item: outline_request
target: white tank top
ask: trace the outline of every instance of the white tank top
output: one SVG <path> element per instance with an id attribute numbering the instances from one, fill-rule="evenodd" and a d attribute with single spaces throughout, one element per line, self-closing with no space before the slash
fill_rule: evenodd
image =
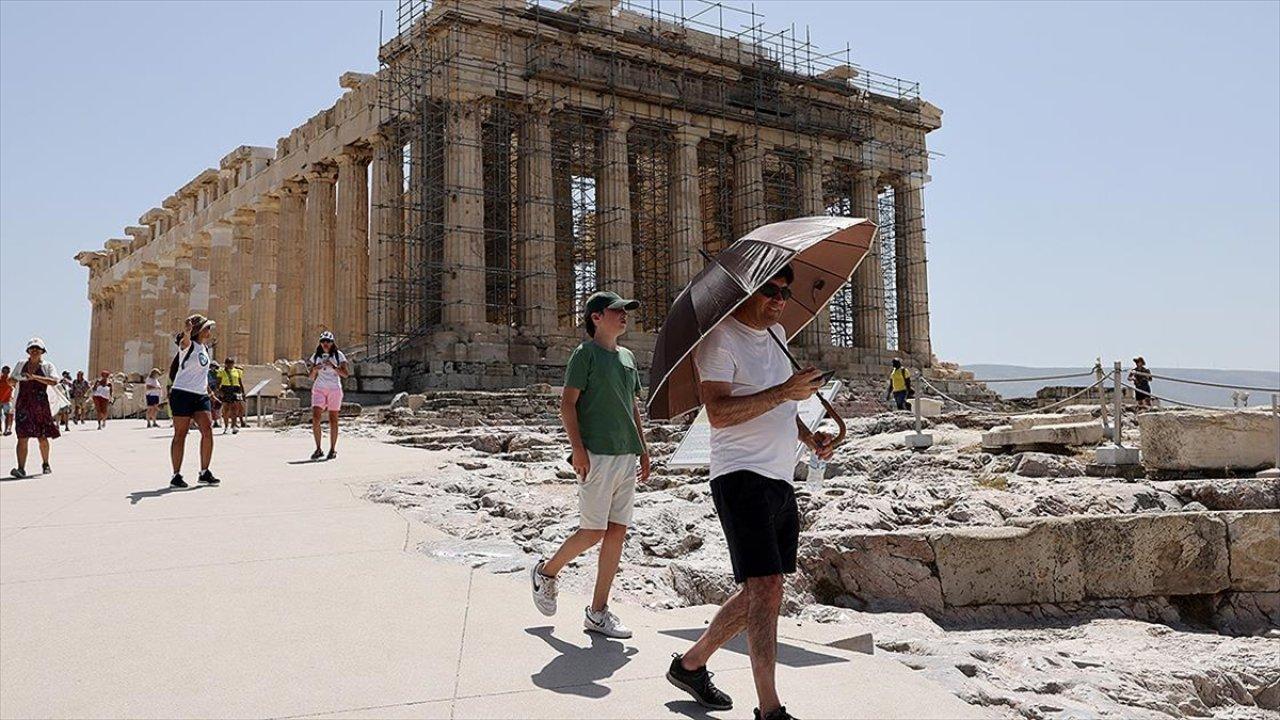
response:
<path id="1" fill-rule="evenodd" d="M 193 343 L 190 349 L 190 354 L 179 346 L 175 354 L 180 363 L 172 385 L 173 389 L 199 394 L 207 394 L 208 388 L 208 371 L 211 359 L 208 350 L 203 344 Z"/>

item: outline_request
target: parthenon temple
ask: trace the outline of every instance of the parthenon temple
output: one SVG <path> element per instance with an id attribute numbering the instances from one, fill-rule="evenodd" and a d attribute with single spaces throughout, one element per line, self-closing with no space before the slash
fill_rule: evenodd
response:
<path id="1" fill-rule="evenodd" d="M 135 373 L 166 365 L 183 318 L 196 311 L 217 320 L 216 353 L 250 364 L 305 357 L 323 329 L 332 330 L 352 357 L 391 362 L 399 388 L 453 387 L 490 388 L 559 380 L 569 352 L 582 338 L 579 313 L 584 298 L 599 287 L 641 300 L 626 341 L 644 363 L 670 303 L 715 252 L 762 223 L 821 213 L 869 217 L 879 225 L 878 241 L 834 303 L 795 341 L 809 357 L 849 373 L 876 372 L 893 356 L 924 366 L 931 362 L 922 188 L 929 176 L 925 134 L 941 126 L 941 111 L 920 97 L 918 85 L 856 67 L 845 52 L 823 54 L 793 31 L 770 32 L 753 12 L 716 2 L 652 3 L 635 0 L 434 0 L 401 0 L 396 34 L 379 48 L 377 73 L 341 75 L 342 97 L 269 147 L 240 146 L 147 211 L 119 237 L 75 256 L 89 270 L 90 368 Z"/>

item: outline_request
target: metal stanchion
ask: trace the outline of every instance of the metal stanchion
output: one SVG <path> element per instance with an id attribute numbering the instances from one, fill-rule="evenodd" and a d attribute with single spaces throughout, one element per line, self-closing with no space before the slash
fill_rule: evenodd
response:
<path id="1" fill-rule="evenodd" d="M 1271 403 L 1274 421 L 1275 421 L 1275 456 L 1273 468 L 1258 473 L 1258 477 L 1276 478 L 1280 478 L 1280 394 L 1273 393 L 1271 396 Z"/>
<path id="2" fill-rule="evenodd" d="M 1111 445 L 1105 444 L 1098 447 L 1095 452 L 1095 461 L 1097 465 L 1118 467 L 1123 466 L 1133 466 L 1139 463 L 1139 448 L 1129 448 L 1123 446 L 1122 438 L 1123 386 L 1121 378 L 1121 362 L 1115 361 L 1113 367 L 1114 394 L 1113 425 L 1113 435 Z"/>
<path id="3" fill-rule="evenodd" d="M 908 434 L 905 439 L 907 447 L 914 450 L 922 450 L 930 447 L 933 443 L 933 439 L 931 434 L 922 433 L 921 398 L 918 393 L 916 396 L 910 399 L 914 416 L 914 434 Z M 921 373 L 920 377 L 924 377 Z"/>

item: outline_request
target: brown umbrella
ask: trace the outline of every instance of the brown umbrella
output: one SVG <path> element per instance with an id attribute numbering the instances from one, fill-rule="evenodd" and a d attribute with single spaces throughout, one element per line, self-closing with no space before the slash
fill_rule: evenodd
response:
<path id="1" fill-rule="evenodd" d="M 657 337 L 650 375 L 649 416 L 655 419 L 671 419 L 701 406 L 692 350 L 715 326 L 788 263 L 795 273 L 792 294 L 780 320 L 790 340 L 826 305 L 839 288 L 846 284 L 874 241 L 876 226 L 867 219 L 815 215 L 761 226 L 731 245 L 706 265 L 675 300 Z"/>

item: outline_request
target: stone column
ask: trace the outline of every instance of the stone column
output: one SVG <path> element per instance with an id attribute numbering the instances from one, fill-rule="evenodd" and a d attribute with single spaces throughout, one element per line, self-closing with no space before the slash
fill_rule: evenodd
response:
<path id="1" fill-rule="evenodd" d="M 122 332 L 123 344 L 121 365 L 118 369 L 129 374 L 141 372 L 142 353 L 142 280 L 140 271 L 134 267 L 124 279 L 121 292 L 121 310 L 120 325 Z M 146 333 L 150 336 L 150 322 Z"/>
<path id="2" fill-rule="evenodd" d="M 229 315 L 229 309 L 233 283 L 232 272 L 233 229 L 230 223 L 219 221 L 208 226 L 209 242 L 208 279 L 208 317 L 218 323 L 213 342 L 220 361 L 230 350 L 233 343 L 234 325 Z"/>
<path id="3" fill-rule="evenodd" d="M 285 182 L 279 190 L 279 201 L 276 288 L 275 335 L 273 357 L 294 360 L 301 359 L 304 354 L 303 306 L 301 300 L 303 291 L 304 225 L 306 198 L 306 186 L 303 182 L 292 180 Z"/>
<path id="4" fill-rule="evenodd" d="M 740 137 L 736 145 L 734 156 L 734 205 L 733 210 L 735 241 L 765 223 L 765 210 L 763 176 L 763 147 L 758 137 Z"/>
<path id="5" fill-rule="evenodd" d="M 856 347 L 883 350 L 887 348 L 885 325 L 885 299 L 878 232 L 870 248 L 855 273 L 853 280 L 855 308 L 854 338 Z M 852 192 L 853 216 L 870 219 L 873 223 L 879 224 L 878 210 L 879 172 L 874 170 L 860 170 L 855 175 Z"/>
<path id="6" fill-rule="evenodd" d="M 519 128 L 518 195 L 518 298 L 521 325 L 536 334 L 552 332 L 557 326 L 554 207 L 552 184 L 551 124 L 549 107 L 539 104 L 523 119 Z"/>
<path id="7" fill-rule="evenodd" d="M 403 201 L 404 183 L 403 148 L 400 135 L 395 129 L 387 128 L 375 138 L 372 162 L 372 190 L 373 236 L 370 243 L 367 329 L 370 335 L 395 335 L 402 330 L 404 319 L 403 299 L 396 290 L 394 278 L 402 275 L 405 261 Z"/>
<path id="8" fill-rule="evenodd" d="M 333 270 L 334 262 L 334 237 L 336 220 L 335 197 L 336 169 L 332 166 L 318 166 L 307 174 L 307 195 L 304 220 L 303 275 L 301 279 L 302 327 L 299 348 L 315 342 L 321 331 L 333 329 L 334 307 Z"/>
<path id="9" fill-rule="evenodd" d="M 802 215 L 807 217 L 827 215 L 823 187 L 824 159 L 820 151 L 815 149 L 809 157 L 801 160 L 797 167 Z M 803 330 L 800 337 L 800 344 L 813 349 L 831 345 L 829 304 L 821 309 Z"/>
<path id="10" fill-rule="evenodd" d="M 173 335 L 184 328 L 186 319 L 195 311 L 191 306 L 196 292 L 193 286 L 193 263 L 194 247 L 185 243 L 180 243 L 175 246 L 173 261 L 172 281 L 170 297 L 170 310 L 168 320 L 168 326 L 165 330 L 163 353 L 157 353 L 157 358 L 165 365 L 160 368 L 167 373 L 167 365 L 174 352 Z"/>
<path id="11" fill-rule="evenodd" d="M 267 196 L 254 205 L 253 254 L 252 280 L 249 303 L 251 308 L 252 325 L 247 362 L 255 364 L 266 364 L 275 361 L 277 293 L 276 279 L 278 264 L 278 223 L 280 204 L 276 198 Z"/>
<path id="12" fill-rule="evenodd" d="M 142 279 L 142 288 L 143 306 L 140 318 L 144 334 L 142 346 L 142 364 L 144 373 L 149 372 L 151 368 L 159 366 L 166 346 L 162 336 L 169 325 L 169 297 L 172 287 L 170 281 L 172 267 L 164 265 L 164 260 L 154 265 L 144 265 L 144 275 Z M 166 258 L 170 263 L 172 258 Z"/>
<path id="13" fill-rule="evenodd" d="M 102 313 L 93 360 L 93 370 L 95 374 L 103 370 L 114 371 L 118 369 L 118 362 L 113 361 L 113 352 L 116 329 L 117 314 L 115 310 L 115 303 L 116 293 L 110 285 L 103 285 L 100 289 L 100 300 Z"/>
<path id="14" fill-rule="evenodd" d="M 186 316 L 198 313 L 212 318 L 211 305 L 211 259 L 212 241 L 209 233 L 198 233 L 195 242 L 190 248 L 190 271 L 188 283 L 189 288 Z"/>
<path id="15" fill-rule="evenodd" d="M 628 158 L 627 153 L 627 133 L 631 124 L 628 118 L 616 115 L 606 124 L 601 137 L 600 162 L 596 185 L 596 289 L 612 291 L 625 298 L 633 298 L 635 293 Z"/>
<path id="16" fill-rule="evenodd" d="M 485 288 L 483 174 L 481 143 L 481 109 L 476 102 L 454 102 L 447 110 L 445 133 L 445 188 L 442 296 L 442 323 L 446 325 L 478 325 L 485 320 Z"/>
<path id="17" fill-rule="evenodd" d="M 686 128 L 676 132 L 669 201 L 672 227 L 671 267 L 669 279 L 668 301 L 673 301 L 703 267 L 704 262 L 700 253 L 703 248 L 701 205 L 699 187 L 698 144 L 704 135 Z"/>
<path id="18" fill-rule="evenodd" d="M 251 298 L 256 260 L 253 253 L 254 243 L 255 212 L 246 208 L 240 208 L 232 215 L 233 241 L 231 260 L 231 288 L 228 306 L 228 325 L 224 330 L 223 337 L 230 341 L 224 354 L 235 357 L 239 363 L 246 364 L 253 325 Z"/>
<path id="19" fill-rule="evenodd" d="M 367 308 L 369 253 L 368 233 L 369 211 L 368 164 L 371 156 L 367 148 L 348 146 L 338 159 L 337 214 L 335 243 L 334 286 L 335 303 L 334 326 L 340 342 L 347 347 L 366 346 L 368 341 Z"/>
<path id="20" fill-rule="evenodd" d="M 103 302 L 99 294 L 90 294 L 91 306 L 91 317 L 89 347 L 86 369 L 86 375 L 93 376 L 97 371 L 99 346 L 103 339 L 102 326 L 105 319 L 105 310 Z"/>
<path id="21" fill-rule="evenodd" d="M 915 177 L 905 177 L 894 183 L 894 187 L 899 345 L 899 351 L 909 352 L 918 362 L 929 363 L 932 355 L 929 332 L 928 299 L 925 243 L 921 195 L 922 181 Z"/>

